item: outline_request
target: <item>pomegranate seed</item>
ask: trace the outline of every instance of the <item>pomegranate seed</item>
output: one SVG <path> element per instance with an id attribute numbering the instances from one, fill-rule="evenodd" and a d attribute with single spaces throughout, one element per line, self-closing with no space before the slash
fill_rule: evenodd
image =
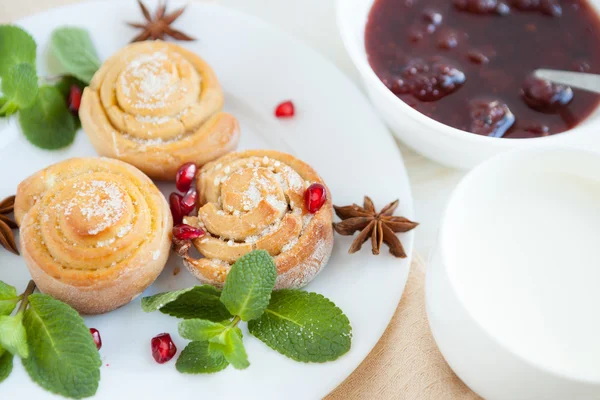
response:
<path id="1" fill-rule="evenodd" d="M 195 188 L 190 188 L 187 192 L 182 198 L 180 204 L 181 202 L 181 209 L 184 215 L 189 215 L 195 208 L 198 197 L 198 194 Z"/>
<path id="2" fill-rule="evenodd" d="M 181 208 L 181 202 L 183 198 L 180 194 L 174 192 L 169 195 L 169 203 L 174 223 L 176 225 L 181 223 L 185 214 Z"/>
<path id="3" fill-rule="evenodd" d="M 173 358 L 177 351 L 177 349 L 170 336 L 167 332 L 154 337 L 151 341 L 151 346 L 153 358 L 160 364 L 166 363 Z"/>
<path id="4" fill-rule="evenodd" d="M 202 229 L 198 228 L 185 224 L 179 224 L 173 227 L 173 234 L 177 240 L 192 240 L 204 235 L 206 233 Z"/>
<path id="5" fill-rule="evenodd" d="M 95 344 L 98 350 L 100 350 L 102 346 L 102 340 L 100 334 L 98 330 L 94 328 L 91 328 L 89 329 L 92 336 Z"/>
<path id="6" fill-rule="evenodd" d="M 306 207 L 310 213 L 315 214 L 323 205 L 327 199 L 327 194 L 326 190 L 324 186 L 318 183 L 314 183 L 308 187 L 308 188 L 305 192 L 305 197 Z"/>
<path id="7" fill-rule="evenodd" d="M 193 180 L 195 176 L 197 170 L 197 166 L 193 163 L 190 162 L 182 165 L 178 170 L 176 176 L 176 186 L 179 191 L 183 192 L 187 192 L 190 188 Z"/>
<path id="8" fill-rule="evenodd" d="M 68 98 L 68 107 L 71 112 L 76 115 L 77 115 L 78 112 L 80 107 L 82 94 L 82 90 L 76 85 L 72 85 L 70 89 L 69 95 Z"/>
<path id="9" fill-rule="evenodd" d="M 286 118 L 293 117 L 295 113 L 295 109 L 294 104 L 290 101 L 286 101 L 281 103 L 276 107 L 275 112 L 275 116 L 279 118 Z"/>

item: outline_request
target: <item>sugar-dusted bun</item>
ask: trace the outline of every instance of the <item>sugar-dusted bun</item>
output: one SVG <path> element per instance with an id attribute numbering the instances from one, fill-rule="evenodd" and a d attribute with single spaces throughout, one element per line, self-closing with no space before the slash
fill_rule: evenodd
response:
<path id="1" fill-rule="evenodd" d="M 158 41 L 147 41 L 128 45 L 108 59 L 97 72 L 84 92 L 79 113 L 83 128 L 99 155 L 118 159 L 132 164 L 154 179 L 174 180 L 178 167 L 187 162 L 192 162 L 202 165 L 235 149 L 239 140 L 239 126 L 236 118 L 230 114 L 222 112 L 223 94 L 215 74 L 209 65 L 195 54 L 175 44 Z"/>
<path id="2" fill-rule="evenodd" d="M 81 313 L 96 314 L 108 312 L 128 303 L 150 285 L 162 271 L 169 255 L 171 239 L 172 217 L 166 200 L 151 180 L 136 168 L 121 161 L 103 158 L 73 158 L 53 165 L 36 173 L 22 182 L 18 187 L 14 210 L 15 216 L 20 225 L 20 239 L 21 251 L 34 281 L 41 291 L 69 304 Z"/>
<path id="3" fill-rule="evenodd" d="M 311 183 L 324 183 L 317 173 L 307 164 L 288 154 L 265 150 L 253 150 L 229 154 L 202 167 L 197 178 L 197 187 L 200 194 L 198 218 L 188 216 L 185 221 L 189 224 L 200 226 L 207 232 L 206 236 L 194 240 L 194 245 L 204 257 L 200 260 L 186 259 L 186 266 L 202 282 L 217 286 L 223 284 L 232 263 L 245 254 L 255 249 L 265 249 L 274 257 L 278 274 L 275 289 L 302 287 L 311 281 L 321 270 L 329 259 L 333 244 L 332 217 L 332 202 L 329 193 L 326 202 L 318 212 L 311 214 L 304 207 L 304 192 Z"/>

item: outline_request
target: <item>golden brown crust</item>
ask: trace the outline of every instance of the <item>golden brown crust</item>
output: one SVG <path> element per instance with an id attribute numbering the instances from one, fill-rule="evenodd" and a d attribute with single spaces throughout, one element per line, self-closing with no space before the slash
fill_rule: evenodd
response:
<path id="1" fill-rule="evenodd" d="M 67 303 L 83 314 L 97 314 L 110 311 L 128 303 L 150 285 L 162 271 L 169 255 L 172 219 L 168 205 L 164 197 L 148 177 L 132 166 L 117 160 L 101 158 L 74 158 L 53 165 L 32 175 L 19 185 L 15 202 L 15 216 L 20 225 L 20 241 L 22 253 L 33 279 L 41 291 Z"/>
<path id="2" fill-rule="evenodd" d="M 274 257 L 278 273 L 275 289 L 298 288 L 306 285 L 317 275 L 329 259 L 333 244 L 332 217 L 332 201 L 328 191 L 327 201 L 314 216 L 304 209 L 304 190 L 312 183 L 324 183 L 317 173 L 307 164 L 288 154 L 269 150 L 252 150 L 229 154 L 204 166 L 197 177 L 197 187 L 200 193 L 198 217 L 186 217 L 185 223 L 203 227 L 208 234 L 194 241 L 194 245 L 205 258 L 185 261 L 186 267 L 202 282 L 222 287 L 231 264 L 239 257 L 255 249 L 265 249 Z"/>
<path id="3" fill-rule="evenodd" d="M 188 161 L 202 165 L 235 149 L 239 140 L 239 127 L 237 119 L 230 114 L 222 112 L 223 94 L 217 79 L 210 66 L 195 54 L 175 44 L 158 41 L 135 43 L 127 46 L 108 59 L 96 73 L 89 86 L 84 90 L 79 114 L 83 128 L 99 155 L 120 159 L 137 167 L 153 179 L 174 180 L 178 167 Z"/>

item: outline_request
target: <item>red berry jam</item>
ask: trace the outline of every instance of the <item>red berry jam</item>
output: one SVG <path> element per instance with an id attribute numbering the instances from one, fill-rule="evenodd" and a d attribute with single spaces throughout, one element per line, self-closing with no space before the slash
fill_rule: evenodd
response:
<path id="1" fill-rule="evenodd" d="M 162 364 L 167 362 L 173 358 L 177 351 L 177 349 L 169 334 L 167 333 L 163 333 L 153 338 L 151 341 L 152 356 L 156 361 L 157 363 Z"/>
<path id="2" fill-rule="evenodd" d="M 318 183 L 314 183 L 307 188 L 305 192 L 305 199 L 306 207 L 309 212 L 313 214 L 317 212 L 323 205 L 327 199 L 327 194 L 326 190 L 324 186 Z"/>
<path id="3" fill-rule="evenodd" d="M 293 117 L 295 114 L 295 109 L 294 105 L 292 101 L 286 101 L 281 103 L 276 107 L 275 112 L 275 116 L 279 118 L 286 118 Z"/>
<path id="4" fill-rule="evenodd" d="M 193 163 L 186 163 L 181 166 L 178 170 L 176 176 L 176 186 L 179 191 L 183 192 L 187 192 L 190 188 L 194 179 L 197 170 L 197 166 Z"/>
<path id="5" fill-rule="evenodd" d="M 183 218 L 186 214 L 183 211 L 181 207 L 181 202 L 183 198 L 180 194 L 174 192 L 169 195 L 169 204 L 173 219 L 174 226 L 182 222 Z"/>
<path id="6" fill-rule="evenodd" d="M 173 234 L 176 239 L 181 240 L 192 240 L 204 235 L 206 233 L 202 229 L 198 228 L 185 224 L 179 224 L 173 227 Z"/>
<path id="7" fill-rule="evenodd" d="M 599 95 L 533 78 L 534 69 L 543 68 L 600 73 L 600 19 L 587 0 L 375 0 L 366 25 L 365 44 L 370 64 L 383 83 L 399 98 L 420 112 L 444 124 L 480 135 L 507 138 L 532 138 L 560 133 L 577 125 L 596 109 L 600 101 Z"/>
<path id="8" fill-rule="evenodd" d="M 100 334 L 98 330 L 94 328 L 91 328 L 89 329 L 92 336 L 95 344 L 98 350 L 100 350 L 102 346 L 102 340 Z"/>

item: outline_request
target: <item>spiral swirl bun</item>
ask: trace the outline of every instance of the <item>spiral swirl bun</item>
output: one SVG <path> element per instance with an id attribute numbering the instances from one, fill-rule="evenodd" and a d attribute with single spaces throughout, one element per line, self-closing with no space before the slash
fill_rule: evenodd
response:
<path id="1" fill-rule="evenodd" d="M 127 46 L 107 60 L 94 76 L 89 87 L 85 88 L 79 113 L 83 129 L 100 155 L 123 160 L 135 166 L 154 179 L 174 180 L 178 166 L 190 161 L 202 165 L 236 148 L 239 138 L 239 128 L 237 120 L 230 114 L 221 112 L 223 104 L 223 94 L 216 77 L 210 66 L 195 54 L 175 44 L 158 41 L 135 43 Z"/>
<path id="2" fill-rule="evenodd" d="M 75 158 L 58 163 L 34 174 L 19 185 L 15 203 L 15 216 L 20 225 L 20 240 L 22 252 L 33 279 L 41 290 L 69 304 L 82 313 L 93 314 L 108 312 L 129 302 L 151 284 L 161 272 L 169 255 L 172 220 L 167 202 L 151 180 L 135 168 L 121 161 L 101 158 Z"/>
<path id="3" fill-rule="evenodd" d="M 332 205 L 330 197 L 315 215 L 305 210 L 304 193 L 309 185 L 316 182 L 324 184 L 318 174 L 308 165 L 290 155 L 274 151 L 259 150 L 232 153 L 204 166 L 197 177 L 197 185 L 200 195 L 198 217 L 188 217 L 185 221 L 189 224 L 203 227 L 208 234 L 194 241 L 194 245 L 205 258 L 198 260 L 186 260 L 186 266 L 201 281 L 218 286 L 223 284 L 231 265 L 241 256 L 255 249 L 265 249 L 274 257 L 278 273 L 276 288 L 296 288 L 304 286 L 313 279 L 327 262 L 331 253 L 333 243 L 332 222 Z"/>

